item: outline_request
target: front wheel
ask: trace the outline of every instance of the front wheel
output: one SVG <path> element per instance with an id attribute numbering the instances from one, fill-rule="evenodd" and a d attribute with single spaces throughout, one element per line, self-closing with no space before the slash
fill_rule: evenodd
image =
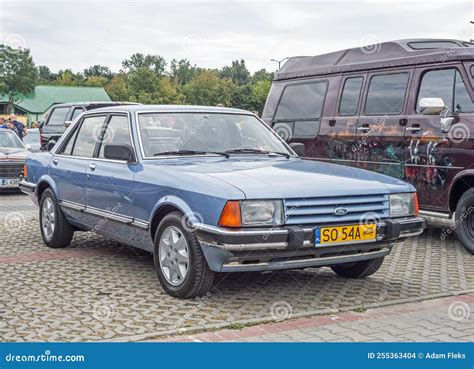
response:
<path id="1" fill-rule="evenodd" d="M 200 245 L 196 237 L 193 233 L 186 230 L 184 226 L 183 215 L 179 212 L 173 212 L 164 217 L 158 227 L 154 243 L 154 263 L 158 278 L 160 283 L 167 293 L 173 296 L 185 299 L 205 295 L 210 289 L 213 283 L 214 273 L 210 270 L 208 266 Z"/>
<path id="2" fill-rule="evenodd" d="M 42 195 L 39 206 L 40 212 L 40 227 L 43 240 L 48 247 L 55 248 L 63 248 L 69 245 L 72 239 L 74 233 L 74 229 L 68 222 L 59 206 L 59 204 L 54 194 L 51 189 L 46 189 Z"/>
<path id="3" fill-rule="evenodd" d="M 385 257 L 375 258 L 376 259 L 365 260 L 349 263 L 338 264 L 331 266 L 331 269 L 337 274 L 343 277 L 357 279 L 361 279 L 369 276 L 373 274 L 379 270 L 383 263 Z"/>
<path id="4" fill-rule="evenodd" d="M 456 233 L 458 238 L 468 252 L 474 255 L 474 188 L 471 188 L 463 194 L 457 205 L 455 214 L 456 228 Z"/>

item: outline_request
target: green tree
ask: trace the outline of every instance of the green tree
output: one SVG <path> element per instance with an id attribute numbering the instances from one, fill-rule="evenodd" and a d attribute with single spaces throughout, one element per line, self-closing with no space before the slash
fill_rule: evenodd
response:
<path id="1" fill-rule="evenodd" d="M 198 68 L 194 65 L 194 67 L 188 59 L 183 59 L 179 60 L 173 59 L 170 64 L 171 74 L 172 79 L 179 85 L 184 85 L 190 82 L 193 77 L 199 72 Z"/>
<path id="2" fill-rule="evenodd" d="M 105 66 L 98 65 L 94 65 L 84 69 L 84 74 L 85 78 L 89 78 L 93 76 L 103 77 L 109 80 L 113 77 L 113 75 L 109 67 Z"/>
<path id="3" fill-rule="evenodd" d="M 9 46 L 0 43 L 0 92 L 6 96 L 8 100 L 8 107 L 9 111 L 13 111 L 13 104 L 19 100 L 21 96 L 33 92 L 38 78 L 38 71 L 35 65 L 28 49 L 14 49 Z"/>
<path id="4" fill-rule="evenodd" d="M 38 66 L 38 76 L 39 76 L 38 80 L 38 84 L 54 84 L 58 76 L 57 74 L 51 72 L 51 70 L 46 66 Z"/>
<path id="5" fill-rule="evenodd" d="M 139 67 L 129 74 L 129 87 L 130 93 L 136 97 L 143 93 L 152 94 L 157 91 L 159 79 L 155 73 L 151 70 L 146 67 Z"/>
<path id="6" fill-rule="evenodd" d="M 251 80 L 252 83 L 255 83 L 259 81 L 272 81 L 274 77 L 274 73 L 272 72 L 267 72 L 266 69 L 261 69 L 257 71 L 252 75 Z"/>
<path id="7" fill-rule="evenodd" d="M 250 73 L 247 68 L 243 59 L 239 60 L 232 61 L 232 65 L 223 67 L 220 73 L 222 78 L 230 78 L 234 83 L 238 85 L 242 85 L 248 83 L 250 79 Z"/>
<path id="8" fill-rule="evenodd" d="M 251 94 L 251 100 L 252 110 L 257 110 L 261 116 L 264 106 L 272 84 L 271 80 L 261 80 L 252 85 Z"/>
<path id="9" fill-rule="evenodd" d="M 157 91 L 153 94 L 154 103 L 159 104 L 182 104 L 184 101 L 184 95 L 180 91 L 177 84 L 168 76 L 166 76 L 159 79 Z"/>
<path id="10" fill-rule="evenodd" d="M 141 53 L 134 53 L 130 58 L 123 61 L 122 64 L 123 67 L 130 72 L 133 72 L 141 68 L 146 68 L 152 70 L 156 76 L 160 76 L 164 74 L 166 66 L 166 62 L 164 58 L 158 55 L 145 55 Z"/>
<path id="11" fill-rule="evenodd" d="M 83 85 L 84 81 L 84 76 L 80 73 L 73 73 L 71 69 L 67 69 L 65 70 L 61 70 L 58 72 L 58 76 L 56 80 L 56 84 L 64 86 L 79 86 Z"/>
<path id="12" fill-rule="evenodd" d="M 122 72 L 115 75 L 105 87 L 105 89 L 108 94 L 113 101 L 127 101 L 131 98 L 129 97 L 128 80 L 128 75 Z"/>
<path id="13" fill-rule="evenodd" d="M 228 78 L 221 79 L 215 71 L 203 70 L 195 76 L 193 78 L 183 89 L 186 98 L 185 103 L 201 105 L 213 105 L 222 104 L 228 107 L 231 103 L 231 93 L 234 87 L 233 81 Z"/>
<path id="14" fill-rule="evenodd" d="M 94 75 L 89 77 L 84 81 L 83 86 L 96 87 L 104 87 L 108 84 L 109 80 L 106 77 L 102 76 L 98 76 Z"/>

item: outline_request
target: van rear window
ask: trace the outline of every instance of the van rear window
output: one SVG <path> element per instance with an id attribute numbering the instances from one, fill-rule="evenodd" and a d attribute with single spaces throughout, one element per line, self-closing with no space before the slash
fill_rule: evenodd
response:
<path id="1" fill-rule="evenodd" d="M 286 86 L 284 90 L 273 121 L 315 120 L 321 117 L 327 89 L 327 80 L 319 81 L 305 83 L 291 84 Z"/>

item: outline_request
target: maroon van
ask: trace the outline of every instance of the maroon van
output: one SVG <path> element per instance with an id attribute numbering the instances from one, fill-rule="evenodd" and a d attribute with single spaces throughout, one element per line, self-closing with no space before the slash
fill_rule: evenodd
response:
<path id="1" fill-rule="evenodd" d="M 469 252 L 474 252 L 474 43 L 455 40 L 414 39 L 388 42 L 316 56 L 290 58 L 276 75 L 264 110 L 262 118 L 290 143 L 301 143 L 305 145 L 291 145 L 300 149 L 300 154 L 314 159 L 363 168 L 406 180 L 417 188 L 421 210 L 425 215 L 450 218 L 455 214 L 455 233 Z"/>

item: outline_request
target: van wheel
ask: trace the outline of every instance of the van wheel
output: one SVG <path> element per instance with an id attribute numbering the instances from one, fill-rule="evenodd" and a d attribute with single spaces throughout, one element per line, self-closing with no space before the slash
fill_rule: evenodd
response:
<path id="1" fill-rule="evenodd" d="M 46 189 L 42 195 L 39 208 L 40 224 L 40 228 L 43 240 L 48 247 L 55 248 L 63 248 L 69 245 L 72 239 L 74 233 L 74 229 L 68 222 L 59 206 L 59 204 L 54 194 L 51 189 Z"/>
<path id="2" fill-rule="evenodd" d="M 474 188 L 471 188 L 463 194 L 457 205 L 455 215 L 456 229 L 456 233 L 458 238 L 468 252 L 474 255 Z"/>
<path id="3" fill-rule="evenodd" d="M 357 262 L 339 264 L 331 266 L 331 269 L 338 275 L 343 277 L 357 279 L 361 279 L 369 276 L 373 274 L 379 270 L 383 263 L 385 257 L 381 257 L 373 259 L 359 261 Z"/>
<path id="4" fill-rule="evenodd" d="M 154 243 L 154 262 L 157 275 L 160 283 L 167 293 L 175 297 L 186 299 L 205 295 L 210 289 L 212 285 L 214 277 L 214 273 L 210 270 L 208 266 L 200 245 L 196 237 L 193 233 L 186 230 L 183 226 L 183 214 L 179 212 L 173 212 L 164 217 L 160 223 L 157 230 Z"/>

